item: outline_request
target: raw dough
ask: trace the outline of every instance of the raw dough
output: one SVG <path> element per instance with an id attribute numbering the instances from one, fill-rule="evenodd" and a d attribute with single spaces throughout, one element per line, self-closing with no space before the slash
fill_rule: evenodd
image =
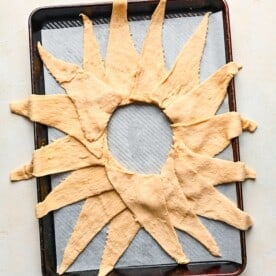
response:
<path id="1" fill-rule="evenodd" d="M 32 96 L 28 99 L 10 104 L 12 112 L 25 116 L 31 120 L 59 129 L 67 135 L 34 152 L 32 161 L 11 173 L 11 180 L 15 181 L 67 171 L 73 171 L 36 207 L 37 217 L 43 217 L 49 212 L 83 199 L 85 202 L 76 225 L 66 247 L 59 271 L 61 275 L 74 262 L 87 245 L 104 226 L 110 222 L 109 230 L 100 267 L 99 275 L 105 275 L 112 270 L 117 261 L 127 248 L 139 229 L 143 227 L 177 263 L 187 263 L 188 261 L 178 240 L 175 228 L 186 232 L 201 243 L 215 256 L 219 256 L 219 249 L 212 236 L 198 218 L 198 215 L 209 218 L 222 221 L 239 229 L 246 230 L 253 224 L 250 216 L 238 208 L 228 199 L 215 189 L 216 185 L 255 177 L 255 173 L 241 162 L 224 161 L 213 157 L 228 146 L 232 138 L 239 136 L 243 130 L 254 131 L 256 127 L 255 123 L 242 117 L 236 112 L 215 115 L 226 94 L 228 84 L 241 67 L 233 61 L 224 65 L 203 83 L 199 83 L 199 68 L 207 33 L 209 12 L 204 17 L 200 24 L 179 55 L 173 67 L 167 72 L 164 63 L 162 44 L 162 30 L 166 1 L 161 0 L 154 13 L 144 43 L 141 54 L 138 54 L 132 40 L 127 19 L 127 0 L 114 0 L 106 59 L 104 64 L 93 29 L 92 23 L 86 15 L 81 14 L 84 26 L 83 67 L 58 60 L 38 43 L 38 48 L 41 59 L 52 75 L 65 90 L 68 95 Z M 160 174 L 140 174 L 128 171 L 114 159 L 108 149 L 106 138 L 106 129 L 110 116 L 117 107 L 137 100 L 156 104 L 163 109 L 171 121 L 173 130 L 174 142 L 166 162 Z M 124 229 L 129 230 L 121 235 Z M 123 36 L 124 43 L 120 43 Z"/>

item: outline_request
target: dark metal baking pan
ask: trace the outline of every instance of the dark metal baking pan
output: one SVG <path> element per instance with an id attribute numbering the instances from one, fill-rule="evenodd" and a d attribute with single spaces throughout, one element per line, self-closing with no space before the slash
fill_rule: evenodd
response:
<path id="1" fill-rule="evenodd" d="M 48 24 L 55 22 L 74 22 L 81 27 L 81 22 L 79 18 L 79 13 L 84 13 L 93 19 L 111 16 L 112 3 L 103 3 L 99 4 L 67 6 L 61 6 L 45 7 L 37 9 L 30 15 L 29 22 L 30 55 L 32 82 L 32 92 L 35 94 L 45 94 L 43 69 L 43 65 L 38 55 L 36 46 L 37 42 L 41 40 L 41 30 Z M 239 275 L 244 269 L 246 262 L 246 253 L 244 232 L 240 230 L 240 236 L 242 263 L 229 262 L 223 261 L 201 262 L 193 262 L 187 265 L 177 266 L 166 265 L 158 267 L 130 267 L 126 269 L 115 269 L 110 275 Z M 192 14 L 202 13 L 208 11 L 215 12 L 222 11 L 223 17 L 224 38 L 226 62 L 232 61 L 230 29 L 229 17 L 227 4 L 222 0 L 168 0 L 166 13 L 182 12 Z M 56 255 L 55 240 L 54 221 L 53 214 L 51 213 L 39 220 L 41 253 L 42 271 L 44 275 L 57 275 L 56 270 Z M 129 1 L 128 12 L 129 16 L 146 15 L 150 16 L 159 1 L 146 0 L 141 1 Z M 48 136 L 47 127 L 41 125 L 36 123 L 34 127 L 35 148 L 39 148 L 44 145 L 48 144 Z M 51 181 L 50 177 L 42 177 L 37 179 L 38 202 L 43 201 L 51 189 Z M 228 94 L 229 110 L 235 111 L 236 107 L 234 85 L 233 81 L 229 85 Z M 238 139 L 232 140 L 233 157 L 234 161 L 239 161 L 239 148 Z M 240 208 L 243 209 L 242 194 L 242 188 L 240 183 L 236 183 L 237 203 Z M 68 272 L 64 275 L 96 275 L 97 271 L 81 271 L 79 272 Z"/>

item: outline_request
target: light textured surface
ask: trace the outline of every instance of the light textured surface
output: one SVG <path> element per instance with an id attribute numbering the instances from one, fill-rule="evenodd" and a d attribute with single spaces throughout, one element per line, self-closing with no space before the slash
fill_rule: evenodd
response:
<path id="1" fill-rule="evenodd" d="M 275 217 L 275 199 L 276 189 L 273 183 L 276 175 L 273 165 L 275 163 L 276 151 L 273 143 L 276 139 L 275 108 L 276 101 L 275 92 L 275 51 L 276 43 L 273 29 L 276 7 L 275 1 L 269 0 L 246 0 L 242 1 L 228 0 L 230 8 L 234 58 L 243 64 L 244 68 L 236 80 L 238 108 L 241 113 L 259 122 L 259 129 L 252 137 L 244 134 L 241 140 L 241 159 L 256 169 L 258 176 L 256 183 L 245 183 L 245 208 L 255 219 L 255 226 L 247 235 L 248 263 L 247 270 L 242 274 L 247 276 L 268 275 L 275 275 L 276 251 L 275 246 L 276 242 L 274 234 L 276 230 Z M 1 65 L 0 103 L 1 129 L 0 138 L 2 153 L 0 160 L 1 178 L 0 203 L 0 273 L 4 275 L 40 275 L 40 264 L 38 234 L 38 226 L 34 214 L 34 207 L 36 200 L 36 193 L 35 180 L 23 183 L 11 184 L 8 179 L 8 172 L 23 160 L 27 161 L 32 152 L 32 126 L 24 119 L 10 114 L 7 105 L 9 101 L 14 100 L 28 96 L 30 92 L 30 80 L 28 52 L 27 18 L 32 9 L 39 6 L 62 3 L 62 1 L 47 0 L 39 1 L 30 0 L 26 2 L 10 1 L 3 0 L 2 3 L 0 21 L 0 55 Z M 10 20 L 12 15 L 17 19 L 13 21 L 13 28 L 7 28 L 7 24 Z M 67 5 L 75 1 L 66 1 Z M 79 0 L 74 2 L 88 2 Z"/>
<path id="2" fill-rule="evenodd" d="M 158 112 L 157 108 L 140 108 L 136 105 L 132 105 L 125 108 L 121 108 L 114 114 L 109 126 L 108 136 L 109 146 L 115 157 L 127 168 L 138 172 L 151 173 L 159 172 L 166 159 L 171 142 L 171 133 L 165 116 Z M 72 27 L 74 28 L 46 29 L 42 31 L 42 45 L 55 56 L 63 60 L 81 64 L 82 48 L 82 27 Z M 167 67 L 171 68 L 184 44 L 198 26 L 203 16 L 183 17 L 179 15 L 175 18 L 167 18 L 164 23 L 163 41 Z M 126 252 L 118 262 L 117 267 L 142 265 L 169 264 L 174 262 L 168 255 L 164 253 L 156 243 L 145 231 L 141 230 Z M 216 13 L 210 16 L 206 46 L 203 56 L 200 73 L 202 81 L 225 63 L 225 53 L 223 39 L 222 14 Z M 221 260 L 229 260 L 241 263 L 240 248 L 240 238 L 238 230 L 224 224 L 204 219 L 203 222 L 213 235 L 219 246 L 222 256 Z M 74 223 L 79 213 L 78 204 L 74 206 L 68 206 L 55 213 L 55 223 L 57 258 L 59 264 L 72 229 L 70 222 Z M 70 267 L 68 271 L 95 269 L 99 266 L 99 259 L 106 236 L 100 233 L 81 254 L 78 260 Z M 185 250 L 191 261 L 206 261 L 219 259 L 214 257 L 197 242 L 184 233 L 179 231 L 179 238 Z M 135 44 L 138 50 L 141 46 L 148 26 L 149 21 L 143 19 L 129 22 Z M 94 24 L 94 30 L 99 40 L 100 48 L 103 52 L 106 47 L 108 36 L 108 24 Z M 63 91 L 45 68 L 44 73 L 46 94 L 50 94 Z M 236 191 L 234 185 L 222 185 L 218 189 L 234 201 Z M 221 158 L 232 159 L 232 154 L 229 149 L 224 152 Z M 56 139 L 57 131 L 50 129 L 49 134 L 50 141 Z M 218 112 L 225 112 L 229 109 L 226 100 Z M 54 175 L 52 184 L 56 185 L 60 177 Z M 176 30 L 182 29 L 181 36 Z"/>

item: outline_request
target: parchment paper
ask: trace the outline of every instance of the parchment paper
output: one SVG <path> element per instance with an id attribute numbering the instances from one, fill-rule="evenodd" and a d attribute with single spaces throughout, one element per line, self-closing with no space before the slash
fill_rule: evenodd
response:
<path id="1" fill-rule="evenodd" d="M 158 109 L 153 107 L 132 105 L 132 106 L 118 110 L 113 116 L 108 129 L 108 140 L 110 149 L 115 157 L 127 167 L 144 173 L 151 172 L 159 173 L 171 143 L 171 131 L 166 117 L 162 115 Z M 217 241 L 222 257 L 216 258 L 209 254 L 207 250 L 196 241 L 181 231 L 177 231 L 179 238 L 187 255 L 191 261 L 201 261 L 226 260 L 241 263 L 240 235 L 238 230 L 221 223 L 201 218 L 203 222 Z M 82 27 L 53 28 L 49 26 L 42 30 L 42 40 L 43 46 L 57 57 L 69 62 L 82 64 Z M 167 68 L 171 67 L 180 50 L 200 22 L 202 16 L 186 16 L 182 14 L 177 14 L 165 19 L 163 34 L 163 42 Z M 168 264 L 175 263 L 156 243 L 144 230 L 140 230 L 128 249 L 115 266 L 120 267 Z M 225 63 L 224 36 L 223 32 L 222 13 L 218 12 L 210 16 L 208 36 L 200 71 L 201 80 L 203 80 Z M 81 208 L 82 202 L 57 210 L 54 215 L 56 242 L 57 264 L 61 262 L 63 251 L 74 226 Z M 106 236 L 107 226 L 101 231 L 81 254 L 77 260 L 68 271 L 78 271 L 92 269 L 98 269 Z M 133 36 L 137 49 L 140 50 L 149 22 L 148 18 L 136 18 L 130 22 Z M 99 19 L 94 27 L 101 49 L 102 55 L 105 55 L 108 36 L 108 24 Z M 45 87 L 47 94 L 64 93 L 44 67 Z M 235 185 L 222 185 L 217 188 L 234 201 L 236 201 Z M 55 139 L 63 134 L 54 129 L 49 129 L 49 140 Z M 56 186 L 67 174 L 52 176 L 52 186 Z M 218 157 L 230 160 L 232 159 L 232 151 L 228 148 Z M 222 113 L 228 110 L 227 100 L 225 101 L 218 112 Z M 152 134 L 148 131 L 152 126 L 155 126 Z M 144 162 L 145 158 L 151 158 L 149 163 Z"/>

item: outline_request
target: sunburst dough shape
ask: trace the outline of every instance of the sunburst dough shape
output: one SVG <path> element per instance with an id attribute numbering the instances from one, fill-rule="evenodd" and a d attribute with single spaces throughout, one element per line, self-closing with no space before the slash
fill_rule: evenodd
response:
<path id="1" fill-rule="evenodd" d="M 39 219 L 50 212 L 84 199 L 85 202 L 73 231 L 65 249 L 62 262 L 59 267 L 59 274 L 64 273 L 100 230 L 109 222 L 109 229 L 98 275 L 105 275 L 109 273 L 135 236 L 140 228 L 144 228 L 155 240 L 177 263 L 184 264 L 189 262 L 178 239 L 175 228 L 184 231 L 204 245 L 214 257 L 220 255 L 218 246 L 212 236 L 198 218 L 200 216 L 224 222 L 238 229 L 246 230 L 253 224 L 250 216 L 238 208 L 215 188 L 216 185 L 255 178 L 255 173 L 243 163 L 222 160 L 214 157 L 228 146 L 232 138 L 239 136 L 243 130 L 255 131 L 256 123 L 241 117 L 236 111 L 219 115 L 215 114 L 226 95 L 228 84 L 241 67 L 233 61 L 220 68 L 201 84 L 199 74 L 200 63 L 205 44 L 209 14 L 205 15 L 197 28 L 180 53 L 170 71 L 165 69 L 162 42 L 162 30 L 166 1 L 160 1 L 152 17 L 140 55 L 136 50 L 132 40 L 127 18 L 127 0 L 115 0 L 113 6 L 105 64 L 102 59 L 91 21 L 86 15 L 81 14 L 84 27 L 83 67 L 59 60 L 47 51 L 38 43 L 37 47 L 43 63 L 59 84 L 66 91 L 66 95 L 34 95 L 10 105 L 11 111 L 29 118 L 28 119 L 59 129 L 67 135 L 46 146 L 34 151 L 31 162 L 11 172 L 10 179 L 14 181 L 68 171 L 71 171 L 70 175 L 51 191 L 44 201 L 37 204 L 36 213 Z M 136 101 L 158 105 L 170 119 L 173 135 L 173 143 L 168 158 L 159 174 L 141 174 L 127 170 L 114 159 L 109 151 L 106 140 L 108 122 L 116 107 Z"/>

